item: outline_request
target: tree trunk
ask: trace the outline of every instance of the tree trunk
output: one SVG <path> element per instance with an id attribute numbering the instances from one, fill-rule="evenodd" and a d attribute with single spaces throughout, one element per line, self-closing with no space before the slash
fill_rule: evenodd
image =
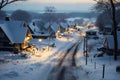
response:
<path id="1" fill-rule="evenodd" d="M 118 43 L 117 39 L 118 41 L 117 36 L 117 28 L 116 15 L 116 11 L 115 6 L 113 0 L 110 0 L 112 12 L 112 16 L 113 26 L 113 30 L 114 42 L 114 60 L 117 60 L 117 55 L 118 47 Z"/>

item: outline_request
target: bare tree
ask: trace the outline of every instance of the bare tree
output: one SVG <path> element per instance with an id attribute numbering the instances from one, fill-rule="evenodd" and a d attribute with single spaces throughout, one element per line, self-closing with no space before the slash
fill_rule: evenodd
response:
<path id="1" fill-rule="evenodd" d="M 112 18 L 112 20 L 113 26 L 112 24 L 113 28 L 113 32 L 112 30 L 113 33 L 114 39 L 114 60 L 117 60 L 117 54 L 118 48 L 117 35 L 117 24 L 118 24 L 116 20 L 116 12 L 118 8 L 119 10 L 120 6 L 120 0 L 93 0 L 97 2 L 96 6 L 95 7 L 96 10 L 100 11 L 109 12 L 109 10 Z"/>
<path id="2" fill-rule="evenodd" d="M 14 20 L 22 21 L 31 22 L 32 18 L 30 14 L 26 11 L 22 10 L 17 10 L 13 12 L 11 16 L 11 19 Z"/>
<path id="3" fill-rule="evenodd" d="M 112 15 L 113 25 L 114 28 L 113 29 L 114 41 L 114 60 L 117 60 L 117 55 L 118 49 L 118 45 L 117 32 L 117 27 L 116 14 L 116 8 L 114 4 L 113 0 L 110 0 L 111 7 L 112 11 Z"/>
<path id="4" fill-rule="evenodd" d="M 0 0 L 0 10 L 7 5 L 18 1 L 27 1 L 25 0 Z"/>
<path id="5" fill-rule="evenodd" d="M 56 12 L 56 8 L 53 6 L 48 6 L 46 7 L 45 8 L 45 13 L 55 13 Z"/>
<path id="6" fill-rule="evenodd" d="M 56 8 L 53 6 L 49 6 L 45 7 L 45 8 L 44 12 L 45 11 L 42 17 L 43 19 L 44 20 L 48 22 L 54 22 L 56 19 Z"/>
<path id="7" fill-rule="evenodd" d="M 45 8 L 44 12 L 45 11 L 43 15 L 41 16 L 42 20 L 44 20 L 46 22 L 65 22 L 65 18 L 67 17 L 65 13 L 56 13 L 56 8 L 53 6 L 49 6 L 45 7 Z"/>

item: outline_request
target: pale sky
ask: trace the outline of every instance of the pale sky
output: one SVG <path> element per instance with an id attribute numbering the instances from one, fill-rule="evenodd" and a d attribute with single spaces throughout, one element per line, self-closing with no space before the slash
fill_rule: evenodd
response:
<path id="1" fill-rule="evenodd" d="M 92 0 L 27 0 L 33 2 L 48 3 L 94 3 L 96 1 Z"/>
<path id="2" fill-rule="evenodd" d="M 91 0 L 28 0 L 24 2 L 18 2 L 8 5 L 3 9 L 6 10 L 15 10 L 19 9 L 33 11 L 43 11 L 44 10 L 46 6 L 54 6 L 57 10 L 58 12 L 63 11 L 67 12 L 68 11 L 77 11 L 75 12 L 84 11 L 90 11 L 91 7 L 95 4 L 95 1 Z"/>

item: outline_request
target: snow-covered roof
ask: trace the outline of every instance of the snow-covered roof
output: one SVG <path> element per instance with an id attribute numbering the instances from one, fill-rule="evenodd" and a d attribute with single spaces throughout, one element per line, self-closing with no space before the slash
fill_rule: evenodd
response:
<path id="1" fill-rule="evenodd" d="M 51 24 L 52 23 L 48 22 L 47 23 L 46 22 L 44 26 L 47 30 Z"/>
<path id="2" fill-rule="evenodd" d="M 106 25 L 103 27 L 108 28 L 112 28 L 112 25 L 108 24 L 110 25 Z"/>
<path id="3" fill-rule="evenodd" d="M 6 21 L 5 23 L 0 26 L 1 28 L 4 32 L 12 44 L 13 43 L 23 43 L 25 39 L 27 32 L 28 29 L 25 27 L 24 26 L 24 22 L 20 21 Z"/>
<path id="4" fill-rule="evenodd" d="M 93 22 L 89 21 L 86 26 L 94 26 Z"/>
<path id="5" fill-rule="evenodd" d="M 76 28 L 80 29 L 84 29 L 84 26 L 76 26 Z"/>
<path id="6" fill-rule="evenodd" d="M 108 35 L 106 36 L 109 49 L 114 49 L 114 40 L 112 35 Z"/>
<path id="7" fill-rule="evenodd" d="M 66 23 L 70 26 L 74 26 L 75 24 L 75 23 L 71 21 Z"/>
<path id="8" fill-rule="evenodd" d="M 66 28 L 68 27 L 68 24 L 66 23 L 61 22 L 61 24 L 60 22 L 61 27 Z"/>
<path id="9" fill-rule="evenodd" d="M 33 19 L 32 22 L 42 21 L 41 20 L 41 19 Z"/>
<path id="10" fill-rule="evenodd" d="M 58 30 L 58 26 L 60 26 L 56 23 L 52 23 L 51 28 L 54 32 L 57 32 Z"/>
<path id="11" fill-rule="evenodd" d="M 118 23 L 118 27 L 120 27 L 120 23 Z"/>
<path id="12" fill-rule="evenodd" d="M 118 47 L 120 50 L 120 31 L 117 31 L 117 35 L 118 43 Z"/>
<path id="13" fill-rule="evenodd" d="M 94 29 L 88 29 L 90 30 L 86 30 L 86 32 L 98 32 L 100 30 Z"/>
<path id="14" fill-rule="evenodd" d="M 107 41 L 108 42 L 108 46 L 110 49 L 114 49 L 114 39 L 113 35 L 106 35 Z M 120 31 L 118 31 L 117 34 L 118 38 L 117 36 L 118 41 L 117 39 L 118 43 L 118 49 L 120 49 Z"/>
<path id="15" fill-rule="evenodd" d="M 98 28 L 92 28 L 90 29 L 84 29 L 83 32 L 99 32 Z"/>
<path id="16" fill-rule="evenodd" d="M 31 23 L 30 22 L 29 27 L 35 34 L 35 32 L 39 32 L 40 31 L 38 27 L 33 25 L 33 23 Z"/>

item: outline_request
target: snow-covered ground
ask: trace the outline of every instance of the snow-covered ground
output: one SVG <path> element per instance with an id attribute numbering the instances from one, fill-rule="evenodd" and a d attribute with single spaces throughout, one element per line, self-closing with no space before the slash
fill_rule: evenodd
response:
<path id="1" fill-rule="evenodd" d="M 102 52 L 98 52 L 97 49 L 97 48 L 101 46 L 101 42 L 100 42 L 97 40 L 88 40 L 88 47 L 89 45 L 91 50 L 89 51 L 91 52 L 88 52 L 89 57 L 87 59 L 87 66 L 86 63 L 86 57 L 82 56 L 80 55 L 82 54 L 78 54 L 77 57 L 80 59 L 75 60 L 79 63 L 78 66 L 81 66 L 83 69 L 84 70 L 88 73 L 87 76 L 88 74 L 88 79 L 81 79 L 81 76 L 79 76 L 79 79 L 84 80 L 119 80 L 120 78 L 120 73 L 118 72 L 116 72 L 116 67 L 119 66 L 120 66 L 120 56 L 119 56 L 117 61 L 114 61 L 113 56 L 109 56 L 105 54 L 104 53 L 103 57 L 95 57 L 96 54 L 100 54 Z M 103 65 L 105 65 L 104 78 L 103 77 Z M 83 49 L 81 46 L 81 50 L 80 48 L 79 53 L 83 53 Z M 78 75 L 81 74 L 81 71 L 78 70 L 78 74 L 77 72 Z M 95 47 L 93 47 L 91 48 L 91 45 Z"/>
<path id="2" fill-rule="evenodd" d="M 48 40 L 45 40 L 41 42 L 38 42 L 38 40 L 33 40 L 34 44 L 38 47 L 38 51 L 37 51 L 33 54 L 29 54 L 28 52 L 29 56 L 27 58 L 23 57 L 21 57 L 21 54 L 17 55 L 10 52 L 0 52 L 0 80 L 47 80 L 49 74 L 55 64 L 55 63 L 58 59 L 58 56 L 63 52 L 69 48 L 74 43 L 80 38 L 82 39 L 77 31 L 74 31 L 69 38 L 69 40 L 67 37 L 63 37 L 58 39 L 52 39 L 51 38 L 50 43 L 55 43 L 55 47 L 50 47 L 49 50 L 47 49 L 44 51 L 41 50 L 41 47 L 43 47 L 43 43 L 45 48 L 48 44 L 45 45 L 44 43 L 48 43 Z M 83 43 L 79 46 L 79 50 L 77 53 L 76 58 L 77 68 L 76 66 L 74 70 L 74 74 L 78 77 L 75 79 L 79 80 L 119 80 L 120 78 L 120 73 L 117 73 L 116 70 L 116 66 L 120 65 L 120 56 L 118 60 L 119 61 L 114 61 L 113 58 L 113 56 L 109 56 L 105 55 L 102 57 L 95 57 L 94 59 L 94 55 L 98 53 L 96 49 L 98 47 L 101 45 L 99 41 L 100 40 L 89 40 L 88 43 L 89 46 L 95 46 L 91 48 L 89 53 L 87 54 L 89 55 L 87 65 L 86 65 L 85 61 L 86 61 L 85 57 L 83 54 Z M 102 77 L 103 64 L 105 64 L 105 72 L 104 79 Z M 84 73 L 86 74 L 83 74 Z"/>

